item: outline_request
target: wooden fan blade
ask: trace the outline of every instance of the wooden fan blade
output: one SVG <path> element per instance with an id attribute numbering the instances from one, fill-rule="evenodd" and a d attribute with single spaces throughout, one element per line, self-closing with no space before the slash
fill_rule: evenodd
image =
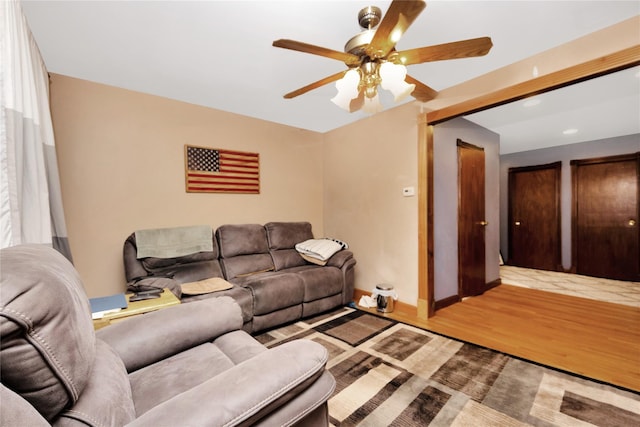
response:
<path id="1" fill-rule="evenodd" d="M 398 52 L 399 62 L 405 65 L 417 64 L 426 62 L 482 56 L 487 54 L 493 46 L 490 37 L 482 37 L 473 39 L 466 40 L 430 46 L 406 50 Z"/>
<path id="2" fill-rule="evenodd" d="M 412 77 L 407 74 L 405 81 L 410 84 L 415 84 L 415 88 L 411 95 L 418 100 L 422 102 L 426 102 L 436 97 L 438 93 L 436 90 L 428 86 Z"/>
<path id="3" fill-rule="evenodd" d="M 394 0 L 378 26 L 372 40 L 366 48 L 366 54 L 373 59 L 386 57 L 409 27 L 426 6 L 425 2 L 421 0 Z"/>
<path id="4" fill-rule="evenodd" d="M 335 74 L 324 78 L 320 80 L 310 84 L 291 92 L 284 95 L 284 99 L 290 99 L 298 96 L 332 82 L 336 81 L 340 79 L 345 75 L 345 70 Z"/>
<path id="5" fill-rule="evenodd" d="M 347 66 L 360 64 L 360 58 L 357 56 L 350 53 L 342 52 L 293 40 L 284 39 L 280 39 L 273 42 L 273 46 L 321 56 L 339 60 L 344 62 Z"/>

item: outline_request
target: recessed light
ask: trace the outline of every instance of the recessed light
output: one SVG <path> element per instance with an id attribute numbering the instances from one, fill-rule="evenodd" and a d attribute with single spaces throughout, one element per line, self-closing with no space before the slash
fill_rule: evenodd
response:
<path id="1" fill-rule="evenodd" d="M 566 135 L 572 135 L 577 133 L 578 131 L 579 130 L 575 128 L 571 128 L 563 131 L 563 134 Z"/>
<path id="2" fill-rule="evenodd" d="M 538 98 L 533 98 L 528 100 L 523 103 L 523 106 L 529 108 L 527 107 L 532 107 L 540 104 L 541 102 L 542 101 Z"/>

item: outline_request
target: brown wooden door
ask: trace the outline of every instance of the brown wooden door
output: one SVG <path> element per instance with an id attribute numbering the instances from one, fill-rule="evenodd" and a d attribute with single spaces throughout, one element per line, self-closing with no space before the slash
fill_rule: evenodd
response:
<path id="1" fill-rule="evenodd" d="M 640 167 L 640 153 L 595 159 L 572 161 L 573 193 L 573 240 L 572 244 L 573 260 L 576 272 L 580 274 L 621 280 L 640 281 L 640 253 L 639 249 L 640 235 L 638 224 L 638 199 Z"/>
<path id="2" fill-rule="evenodd" d="M 485 216 L 485 160 L 484 149 L 458 140 L 459 196 L 458 209 L 459 213 L 458 224 L 458 251 L 459 297 L 481 295 L 486 289 L 485 272 L 485 229 L 486 225 Z"/>
<path id="3" fill-rule="evenodd" d="M 552 164 L 515 168 L 509 168 L 508 197 L 509 221 L 508 233 L 509 247 L 508 264 L 521 267 L 548 270 L 561 270 L 560 190 L 561 168 L 563 163 L 557 162 Z"/>

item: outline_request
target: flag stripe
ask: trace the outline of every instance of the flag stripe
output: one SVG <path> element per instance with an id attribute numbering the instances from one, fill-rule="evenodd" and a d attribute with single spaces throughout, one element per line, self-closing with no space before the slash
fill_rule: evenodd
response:
<path id="1" fill-rule="evenodd" d="M 259 170 L 259 154 L 190 146 L 185 145 L 186 192 L 193 192 L 251 193 L 256 194 L 260 193 Z"/>
<path id="2" fill-rule="evenodd" d="M 258 165 L 248 164 L 239 162 L 225 161 L 223 164 L 221 161 L 221 164 L 231 167 L 239 167 L 251 170 L 256 170 L 258 169 Z"/>
<path id="3" fill-rule="evenodd" d="M 252 187 L 258 187 L 258 183 L 256 182 L 245 183 L 241 183 L 225 181 L 190 181 L 190 186 L 213 186 L 217 185 L 224 186 Z"/>
<path id="4" fill-rule="evenodd" d="M 219 174 L 192 173 L 188 173 L 189 178 L 192 179 L 204 178 L 208 179 L 217 178 L 225 178 L 229 179 L 229 178 L 242 181 L 243 180 L 259 181 L 259 176 L 240 176 L 232 173 L 223 175 Z"/>
<path id="5" fill-rule="evenodd" d="M 257 191 L 253 189 L 231 188 L 220 188 L 216 187 L 215 190 L 199 187 L 188 187 L 190 192 L 206 192 L 229 193 L 257 193 Z"/>
<path id="6" fill-rule="evenodd" d="M 246 168 L 239 167 L 231 165 L 229 166 L 220 166 L 220 172 L 241 173 L 241 174 L 258 176 L 258 170 L 246 170 Z"/>

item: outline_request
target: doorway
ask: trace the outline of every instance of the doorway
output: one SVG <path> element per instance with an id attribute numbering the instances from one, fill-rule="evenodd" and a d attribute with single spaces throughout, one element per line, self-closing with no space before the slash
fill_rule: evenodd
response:
<path id="1" fill-rule="evenodd" d="M 578 274 L 630 281 L 640 281 L 640 231 L 638 226 L 639 202 L 638 197 L 640 174 L 640 153 L 592 159 L 571 161 L 573 194 L 572 230 L 573 234 L 572 255 L 574 268 Z"/>
<path id="2" fill-rule="evenodd" d="M 507 264 L 514 266 L 544 270 L 561 271 L 561 231 L 560 200 L 560 186 L 562 161 L 549 164 L 534 166 L 511 168 L 508 171 L 508 233 L 509 251 Z"/>
<path id="3" fill-rule="evenodd" d="M 487 224 L 485 220 L 485 154 L 483 148 L 470 144 L 458 139 L 457 143 L 458 161 L 458 255 L 458 294 L 460 298 L 482 294 L 487 288 L 485 266 L 485 228 Z"/>

